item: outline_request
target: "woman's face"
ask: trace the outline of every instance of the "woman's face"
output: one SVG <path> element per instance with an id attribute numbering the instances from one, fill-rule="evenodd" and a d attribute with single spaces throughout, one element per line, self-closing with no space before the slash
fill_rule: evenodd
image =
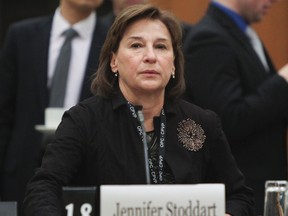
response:
<path id="1" fill-rule="evenodd" d="M 174 63 L 174 55 L 170 33 L 164 24 L 160 20 L 142 19 L 131 24 L 124 33 L 117 52 L 113 54 L 110 65 L 113 72 L 119 72 L 119 86 L 124 95 L 131 94 L 138 95 L 156 93 L 164 93 L 165 87 L 175 70 Z"/>

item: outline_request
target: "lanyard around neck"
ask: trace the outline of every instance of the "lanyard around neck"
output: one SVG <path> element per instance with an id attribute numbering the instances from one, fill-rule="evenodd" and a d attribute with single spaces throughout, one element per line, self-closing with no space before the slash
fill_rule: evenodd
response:
<path id="1" fill-rule="evenodd" d="M 149 157 L 148 162 L 150 173 L 151 174 L 153 183 L 157 184 L 158 183 L 162 183 L 163 181 L 164 157 L 165 155 L 166 131 L 166 118 L 165 113 L 163 107 L 160 114 L 160 126 L 159 143 L 159 147 L 158 168 L 158 178 L 157 178 L 154 165 L 153 165 L 151 157 Z M 144 139 L 146 139 L 146 137 L 144 134 L 147 132 L 143 131 L 139 117 L 136 111 L 137 107 L 133 106 L 131 103 L 127 102 L 128 107 L 132 116 L 134 120 L 133 120 L 136 127 L 136 129 L 144 145 Z"/>

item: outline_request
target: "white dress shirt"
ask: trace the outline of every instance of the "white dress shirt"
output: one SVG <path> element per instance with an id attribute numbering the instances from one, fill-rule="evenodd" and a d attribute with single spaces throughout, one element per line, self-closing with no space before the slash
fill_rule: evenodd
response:
<path id="1" fill-rule="evenodd" d="M 64 36 L 61 35 L 64 31 L 71 27 L 78 32 L 78 36 L 73 39 L 72 44 L 72 51 L 69 69 L 68 80 L 67 84 L 64 104 L 64 108 L 68 109 L 78 103 L 81 92 L 83 79 L 84 79 L 86 68 L 90 50 L 93 34 L 95 28 L 96 20 L 96 12 L 91 13 L 91 15 L 85 19 L 71 26 L 69 22 L 62 16 L 59 8 L 57 8 L 54 15 L 51 32 L 50 41 L 48 63 L 48 82 L 47 84 L 50 88 L 52 80 L 56 63 L 61 47 L 64 42 Z"/>

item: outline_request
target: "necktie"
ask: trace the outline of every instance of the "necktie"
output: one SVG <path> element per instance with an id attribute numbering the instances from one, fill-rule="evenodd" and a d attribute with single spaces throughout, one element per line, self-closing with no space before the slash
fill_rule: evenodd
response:
<path id="1" fill-rule="evenodd" d="M 246 32 L 246 33 L 249 38 L 253 48 L 257 54 L 259 58 L 266 70 L 267 71 L 269 71 L 269 67 L 265 56 L 262 44 L 257 34 L 251 27 L 247 27 Z"/>
<path id="2" fill-rule="evenodd" d="M 66 88 L 68 74 L 70 62 L 71 52 L 72 48 L 71 44 L 72 40 L 76 35 L 77 37 L 77 32 L 73 29 L 71 28 L 63 32 L 63 34 L 66 38 L 60 50 L 59 55 L 57 60 L 51 86 L 50 93 L 50 101 L 49 106 L 52 107 L 63 107 L 64 103 Z"/>

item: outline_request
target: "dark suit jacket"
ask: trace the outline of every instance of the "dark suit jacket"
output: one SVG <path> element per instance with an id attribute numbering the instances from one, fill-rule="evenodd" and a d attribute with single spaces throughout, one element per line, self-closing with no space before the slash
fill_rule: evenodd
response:
<path id="1" fill-rule="evenodd" d="M 262 213 L 264 200 L 264 186 L 265 180 L 274 179 L 287 179 L 286 149 L 285 145 L 286 139 L 285 134 L 287 125 L 288 99 L 288 84 L 284 79 L 277 75 L 274 67 L 267 53 L 266 56 L 270 67 L 270 71 L 266 71 L 257 56 L 249 42 L 248 37 L 237 27 L 230 17 L 211 4 L 206 15 L 190 32 L 184 45 L 185 65 L 185 71 L 187 90 L 185 94 L 185 98 L 205 108 L 209 108 L 215 111 L 220 115 L 223 125 L 224 132 L 226 133 L 234 155 L 241 169 L 247 178 L 248 182 L 255 190 L 258 213 Z"/>
<path id="2" fill-rule="evenodd" d="M 62 186 L 74 184 L 83 186 L 99 186 L 105 184 L 146 184 L 144 155 L 143 150 L 143 145 L 132 116 L 128 111 L 127 101 L 119 94 L 108 99 L 94 96 L 82 102 L 65 113 L 63 119 L 56 132 L 56 140 L 47 146 L 42 165 L 29 184 L 25 200 L 26 212 L 28 216 L 45 216 L 51 215 L 58 216 L 60 211 L 61 190 Z M 252 191 L 244 185 L 244 179 L 242 174 L 238 169 L 216 115 L 210 111 L 205 111 L 196 106 L 181 100 L 174 103 L 166 100 L 164 108 L 166 119 L 166 135 L 164 165 L 170 168 L 176 184 L 215 183 L 224 183 L 226 188 L 226 210 L 233 215 L 242 216 L 252 216 L 254 204 Z M 200 140 L 199 146 L 192 151 L 185 148 L 184 143 L 191 147 L 190 142 L 196 142 Z M 155 132 L 160 137 L 160 125 L 159 118 L 154 118 Z M 183 123 L 189 119 L 195 123 Z M 188 139 L 180 141 L 181 136 Z"/>
<path id="3" fill-rule="evenodd" d="M 52 21 L 52 16 L 22 21 L 11 26 L 8 32 L 6 40 L 3 49 L 1 61 L 0 74 L 0 144 L 1 158 L 0 156 L 1 178 L 0 196 L 4 200 L 17 200 L 20 207 L 23 199 L 24 192 L 27 182 L 33 174 L 36 167 L 40 166 L 41 134 L 34 129 L 34 126 L 38 124 L 44 124 L 44 109 L 48 106 L 49 96 L 47 85 L 47 68 L 49 39 Z M 81 100 L 92 95 L 90 91 L 90 80 L 91 76 L 97 69 L 99 53 L 105 38 L 107 30 L 102 26 L 100 18 L 97 21 L 92 43 L 81 94 Z"/>

